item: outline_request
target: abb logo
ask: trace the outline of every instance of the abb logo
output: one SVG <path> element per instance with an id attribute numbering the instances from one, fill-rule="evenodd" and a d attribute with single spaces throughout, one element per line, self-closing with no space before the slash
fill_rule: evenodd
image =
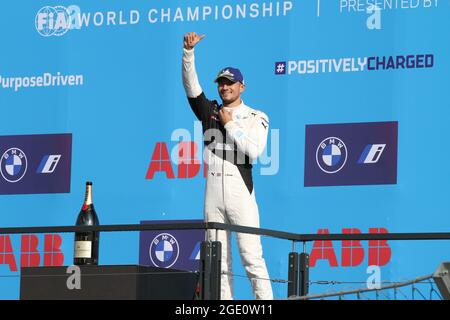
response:
<path id="1" fill-rule="evenodd" d="M 46 234 L 44 237 L 44 251 L 42 255 L 38 250 L 39 238 L 35 235 L 22 235 L 21 237 L 20 268 L 40 266 L 42 256 L 43 258 L 43 266 L 62 266 L 64 262 L 64 255 L 60 249 L 62 243 L 62 239 L 60 235 L 50 234 Z M 17 263 L 9 235 L 2 235 L 0 238 L 0 265 L 4 264 L 9 265 L 10 271 L 14 272 L 18 271 Z"/>
<path id="2" fill-rule="evenodd" d="M 364 261 L 365 255 L 365 250 L 359 240 L 342 240 L 341 257 L 341 267 L 352 267 L 359 266 Z M 336 253 L 332 241 L 329 240 L 325 241 L 314 241 L 313 247 L 310 256 L 310 267 L 314 267 L 318 260 L 328 260 L 330 267 L 338 267 L 339 265 L 336 257 Z M 368 240 L 368 265 L 383 266 L 389 262 L 391 258 L 391 249 L 386 240 Z M 361 234 L 361 230 L 354 228 L 346 228 L 341 230 L 343 234 Z M 369 228 L 369 233 L 374 234 L 389 233 L 385 228 Z M 317 234 L 329 234 L 328 229 L 320 229 Z"/>
<path id="3" fill-rule="evenodd" d="M 193 178 L 200 172 L 201 164 L 200 160 L 196 158 L 196 156 L 198 149 L 197 144 L 193 141 L 183 141 L 178 144 L 178 149 L 177 178 Z M 175 175 L 166 142 L 157 142 L 152 155 L 151 161 L 146 174 L 146 179 L 153 179 L 156 172 L 164 172 L 168 179 L 174 179 Z M 206 178 L 206 167 L 205 165 L 203 174 Z"/>

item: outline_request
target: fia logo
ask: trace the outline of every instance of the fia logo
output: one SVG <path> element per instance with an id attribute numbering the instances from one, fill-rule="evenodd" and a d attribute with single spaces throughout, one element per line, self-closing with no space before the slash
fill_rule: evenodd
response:
<path id="1" fill-rule="evenodd" d="M 44 37 L 57 36 L 62 36 L 70 30 L 75 29 L 81 29 L 80 16 L 80 7 L 72 5 L 68 7 L 60 6 L 46 6 L 40 9 L 36 15 L 35 22 L 35 26 L 37 31 L 40 35 Z"/>
<path id="2" fill-rule="evenodd" d="M 331 174 L 335 173 L 341 170 L 344 166 L 347 160 L 347 149 L 345 143 L 340 139 L 336 137 L 328 137 L 321 142 L 317 148 L 316 155 L 316 161 L 319 167 L 323 172 Z"/>
<path id="3" fill-rule="evenodd" d="M 4 152 L 0 160 L 0 172 L 3 178 L 7 181 L 13 183 L 20 181 L 24 176 L 27 170 L 27 158 L 24 152 L 17 148 L 11 148 Z"/>
<path id="4" fill-rule="evenodd" d="M 168 233 L 161 233 L 153 239 L 149 249 L 149 255 L 152 262 L 156 267 L 169 268 L 175 264 L 178 259 L 179 253 L 179 246 L 178 242 L 175 237 Z"/>

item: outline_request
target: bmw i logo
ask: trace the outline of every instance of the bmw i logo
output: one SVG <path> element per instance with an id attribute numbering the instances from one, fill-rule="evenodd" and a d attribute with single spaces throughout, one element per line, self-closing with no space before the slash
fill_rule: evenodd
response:
<path id="1" fill-rule="evenodd" d="M 7 181 L 13 183 L 20 181 L 24 176 L 27 170 L 27 158 L 24 152 L 17 148 L 11 148 L 4 152 L 0 160 L 0 172 L 3 178 Z"/>
<path id="2" fill-rule="evenodd" d="M 155 266 L 165 268 L 169 268 L 175 264 L 178 259 L 179 253 L 179 246 L 178 242 L 175 237 L 168 233 L 161 233 L 154 238 L 151 243 L 149 250 L 149 255 L 152 262 Z"/>
<path id="3" fill-rule="evenodd" d="M 321 142 L 318 147 L 316 153 L 316 161 L 319 167 L 323 172 L 332 174 L 337 172 L 341 170 L 344 166 L 346 162 L 347 158 L 347 149 L 344 142 L 340 139 L 336 137 L 328 137 Z"/>

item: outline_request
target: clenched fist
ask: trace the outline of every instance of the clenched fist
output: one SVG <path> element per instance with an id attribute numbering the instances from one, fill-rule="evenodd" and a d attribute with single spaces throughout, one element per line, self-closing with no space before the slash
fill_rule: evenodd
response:
<path id="1" fill-rule="evenodd" d="M 188 50 L 189 50 L 193 49 L 196 44 L 202 40 L 205 36 L 205 34 L 204 34 L 200 36 L 195 32 L 189 32 L 191 33 L 186 33 L 184 36 L 184 48 Z"/>
<path id="2" fill-rule="evenodd" d="M 233 115 L 233 111 L 231 110 L 224 110 L 224 108 L 221 108 L 219 111 L 219 117 L 222 124 L 223 125 L 225 126 L 228 122 L 233 120 L 232 115 Z"/>

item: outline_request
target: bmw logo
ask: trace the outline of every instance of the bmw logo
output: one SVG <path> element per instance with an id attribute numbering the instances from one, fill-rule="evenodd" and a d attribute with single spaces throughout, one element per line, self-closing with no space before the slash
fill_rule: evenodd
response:
<path id="1" fill-rule="evenodd" d="M 17 148 L 10 148 L 1 156 L 0 163 L 0 172 L 3 178 L 7 181 L 13 183 L 20 181 L 24 176 L 27 170 L 27 159 L 25 153 L 21 150 Z"/>
<path id="2" fill-rule="evenodd" d="M 175 264 L 178 259 L 179 253 L 179 246 L 178 242 L 175 237 L 170 234 L 166 233 L 161 233 L 154 238 L 151 243 L 149 250 L 149 255 L 152 262 L 155 266 L 165 268 L 169 268 Z"/>
<path id="3" fill-rule="evenodd" d="M 323 172 L 332 174 L 337 172 L 341 170 L 344 166 L 346 162 L 347 158 L 347 149 L 344 142 L 340 139 L 336 137 L 328 137 L 321 142 L 318 147 L 316 153 L 316 161 L 319 167 Z"/>

